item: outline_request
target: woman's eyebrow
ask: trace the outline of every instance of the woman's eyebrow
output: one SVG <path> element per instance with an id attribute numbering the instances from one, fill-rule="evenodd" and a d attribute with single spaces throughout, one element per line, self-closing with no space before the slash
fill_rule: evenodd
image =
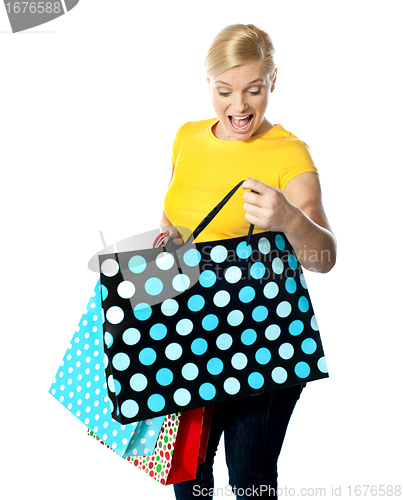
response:
<path id="1" fill-rule="evenodd" d="M 261 78 L 257 78 L 259 79 L 256 79 L 248 83 L 247 85 L 249 85 L 259 82 L 257 81 L 262 81 L 263 83 L 263 79 Z M 223 81 L 216 81 L 215 84 L 216 84 L 220 83 L 230 87 L 232 86 L 228 83 Z"/>

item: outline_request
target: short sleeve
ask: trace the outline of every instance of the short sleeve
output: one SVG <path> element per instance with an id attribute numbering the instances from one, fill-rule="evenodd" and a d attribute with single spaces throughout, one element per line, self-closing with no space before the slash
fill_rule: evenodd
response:
<path id="1" fill-rule="evenodd" d="M 298 140 L 291 140 L 282 153 L 279 159 L 278 166 L 278 184 L 281 190 L 283 190 L 290 180 L 303 173 L 311 171 L 317 174 L 319 173 L 312 159 L 308 145 L 302 141 Z"/>

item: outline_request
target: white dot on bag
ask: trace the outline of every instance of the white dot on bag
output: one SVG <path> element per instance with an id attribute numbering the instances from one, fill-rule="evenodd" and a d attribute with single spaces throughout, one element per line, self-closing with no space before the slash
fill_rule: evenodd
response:
<path id="1" fill-rule="evenodd" d="M 117 434 L 117 430 L 114 430 L 112 434 L 114 435 L 112 436 L 116 436 Z"/>
<path id="2" fill-rule="evenodd" d="M 120 307 L 116 306 L 112 306 L 107 310 L 106 315 L 107 320 L 112 324 L 118 324 L 122 321 L 124 317 L 124 313 L 122 309 Z"/>
<path id="3" fill-rule="evenodd" d="M 135 292 L 135 288 L 134 284 L 130 281 L 126 280 L 128 281 L 123 281 L 119 284 L 117 288 L 117 292 L 123 299 L 127 299 L 131 298 L 134 294 Z"/>
<path id="4" fill-rule="evenodd" d="M 217 263 L 221 263 L 227 258 L 228 252 L 227 248 L 222 245 L 217 245 L 211 250 L 210 255 L 212 260 Z"/>
<path id="5" fill-rule="evenodd" d="M 137 448 L 133 449 L 133 456 L 136 456 L 137 454 L 137 449 L 135 449 Z"/>
<path id="6" fill-rule="evenodd" d="M 175 290 L 180 292 L 184 291 L 188 288 L 190 284 L 190 280 L 188 276 L 184 274 L 179 274 L 174 277 L 172 281 L 172 285 Z"/>
<path id="7" fill-rule="evenodd" d="M 146 425 L 151 425 L 152 424 L 152 420 L 151 419 L 147 419 L 146 421 Z"/>
<path id="8" fill-rule="evenodd" d="M 102 263 L 101 267 L 101 271 L 105 276 L 110 277 L 115 276 L 119 270 L 119 265 L 117 261 L 113 259 L 107 259 Z"/>
<path id="9" fill-rule="evenodd" d="M 112 447 L 114 450 L 117 446 L 117 445 L 116 442 L 112 443 Z"/>
<path id="10" fill-rule="evenodd" d="M 224 389 L 228 394 L 233 395 L 240 391 L 240 385 L 239 381 L 235 378 L 234 377 L 230 377 L 225 380 L 224 384 Z"/>
<path id="11" fill-rule="evenodd" d="M 148 448 L 144 448 L 144 453 L 147 454 L 148 454 L 149 450 Z"/>
<path id="12" fill-rule="evenodd" d="M 141 438 L 140 441 L 141 444 L 144 444 L 146 442 L 145 438 Z"/>
<path id="13" fill-rule="evenodd" d="M 102 438 L 105 442 L 107 439 L 107 434 L 104 434 L 102 437 Z"/>
<path id="14" fill-rule="evenodd" d="M 122 444 L 125 445 L 126 445 L 128 441 L 127 438 L 125 438 L 122 440 Z"/>
<path id="15" fill-rule="evenodd" d="M 170 269 L 173 265 L 174 264 L 174 260 L 173 256 L 169 253 L 165 252 L 161 252 L 156 258 L 155 262 L 158 268 L 162 270 L 166 270 Z"/>
<path id="16" fill-rule="evenodd" d="M 155 435 L 155 431 L 154 430 L 150 430 L 148 434 L 150 435 L 148 436 L 154 436 Z"/>
<path id="17" fill-rule="evenodd" d="M 232 284 L 236 283 L 240 280 L 242 276 L 242 272 L 240 268 L 236 266 L 232 266 L 228 268 L 227 268 L 225 272 L 224 273 L 224 277 L 226 281 Z"/>
<path id="18" fill-rule="evenodd" d="M 277 257 L 273 259 L 272 264 L 272 269 L 274 273 L 279 274 L 283 273 L 284 269 L 284 265 L 282 261 L 279 257 Z"/>

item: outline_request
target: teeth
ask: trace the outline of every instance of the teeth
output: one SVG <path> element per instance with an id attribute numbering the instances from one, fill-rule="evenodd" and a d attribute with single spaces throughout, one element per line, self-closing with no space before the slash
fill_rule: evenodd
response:
<path id="1" fill-rule="evenodd" d="M 251 116 L 249 115 L 245 116 L 243 116 L 239 117 L 231 116 L 231 123 L 234 128 L 238 130 L 242 130 L 247 128 L 249 126 L 250 120 L 242 127 L 240 127 L 236 126 L 234 122 L 233 123 L 232 118 L 239 119 L 249 118 Z"/>

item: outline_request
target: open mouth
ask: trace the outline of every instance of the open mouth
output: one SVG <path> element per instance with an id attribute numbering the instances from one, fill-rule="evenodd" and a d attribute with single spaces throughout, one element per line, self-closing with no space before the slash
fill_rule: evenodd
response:
<path id="1" fill-rule="evenodd" d="M 252 124 L 254 115 L 250 114 L 251 115 L 243 116 L 228 116 L 230 124 L 233 130 L 237 132 L 243 132 L 248 131 Z"/>

